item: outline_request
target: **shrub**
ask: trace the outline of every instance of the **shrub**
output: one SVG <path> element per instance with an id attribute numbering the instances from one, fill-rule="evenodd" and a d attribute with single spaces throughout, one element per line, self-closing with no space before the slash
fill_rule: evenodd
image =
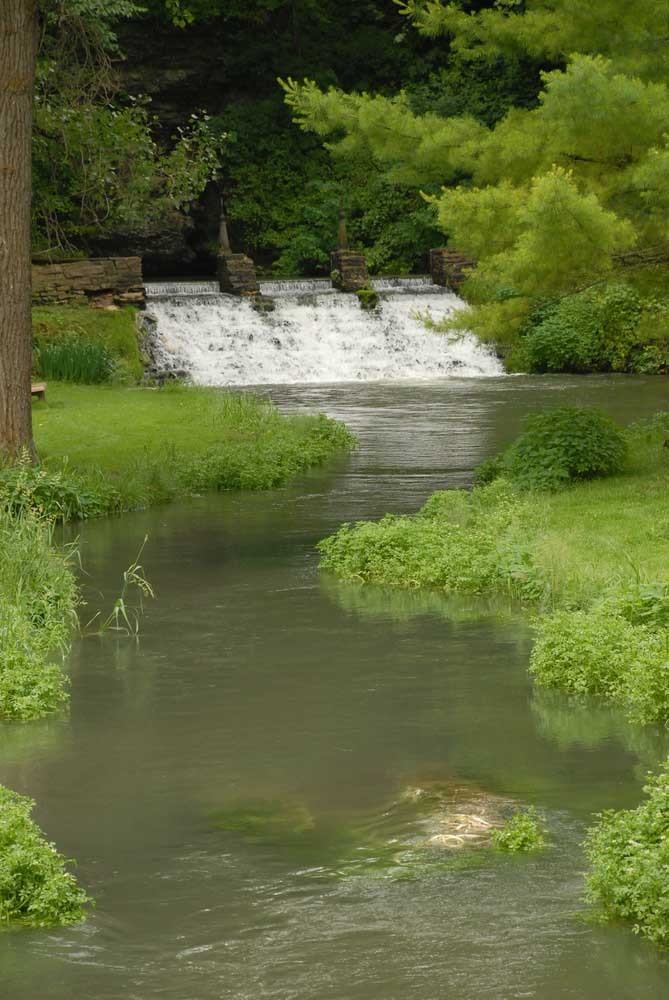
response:
<path id="1" fill-rule="evenodd" d="M 549 616 L 544 616 L 537 621 L 537 638 L 531 655 L 530 671 L 541 684 L 577 694 L 594 694 L 614 698 L 620 696 L 623 677 L 638 652 L 640 637 L 645 634 L 623 619 L 602 613 L 560 610 Z"/>
<path id="2" fill-rule="evenodd" d="M 57 339 L 37 340 L 35 344 L 34 360 L 38 374 L 47 379 L 86 384 L 96 384 L 110 381 L 115 371 L 114 358 L 104 343 L 74 334 L 70 334 Z"/>
<path id="3" fill-rule="evenodd" d="M 530 671 L 539 683 L 571 693 L 582 695 L 598 695 L 624 703 L 632 721 L 645 723 L 669 721 L 669 635 L 664 628 L 657 629 L 645 624 L 633 624 L 604 605 L 592 611 L 560 611 L 540 619 L 537 624 L 537 639 L 530 658 Z"/>
<path id="4" fill-rule="evenodd" d="M 634 368 L 633 358 L 639 342 L 638 328 L 642 317 L 642 301 L 635 289 L 616 283 L 600 291 L 566 297 L 559 302 L 545 307 L 524 338 L 524 351 L 530 370 L 537 372 L 575 372 L 624 371 Z"/>
<path id="5" fill-rule="evenodd" d="M 543 822 L 534 808 L 530 808 L 516 811 L 501 829 L 497 829 L 492 832 L 492 845 L 497 850 L 512 853 L 540 851 L 546 844 Z"/>
<path id="6" fill-rule="evenodd" d="M 341 579 L 405 586 L 433 586 L 451 593 L 477 594 L 513 585 L 518 574 L 519 589 L 523 587 L 522 554 L 512 546 L 506 547 L 499 541 L 514 520 L 523 521 L 524 503 L 505 482 L 500 481 L 469 494 L 464 491 L 446 491 L 435 493 L 414 518 L 388 515 L 376 523 L 362 522 L 355 525 L 343 525 L 336 534 L 320 542 L 321 568 L 333 571 Z"/>
<path id="7" fill-rule="evenodd" d="M 65 869 L 65 860 L 57 851 L 54 845 L 46 841 L 30 815 L 34 805 L 33 801 L 0 785 L 0 925 L 15 924 L 34 927 L 59 926 L 76 923 L 84 918 L 84 905 L 89 901 L 86 893 L 77 884 L 73 875 Z"/>
<path id="8" fill-rule="evenodd" d="M 633 922 L 635 931 L 658 943 L 669 943 L 669 820 L 669 768 L 666 764 L 658 776 L 650 776 L 644 790 L 648 799 L 635 809 L 605 812 L 598 815 L 597 821 L 587 834 L 585 849 L 590 866 L 587 882 L 587 899 L 601 905 L 609 918 L 622 918 Z"/>
<path id="9" fill-rule="evenodd" d="M 42 717 L 58 709 L 67 699 L 65 675 L 57 664 L 48 662 L 51 635 L 47 629 L 35 628 L 21 608 L 15 605 L 5 605 L 0 610 L 0 718 L 25 721 Z"/>
<path id="10" fill-rule="evenodd" d="M 528 419 L 524 431 L 503 455 L 501 469 L 523 488 L 554 490 L 572 481 L 610 475 L 622 469 L 626 455 L 626 442 L 622 433 L 608 416 L 593 408 L 558 407 L 535 414 Z"/>

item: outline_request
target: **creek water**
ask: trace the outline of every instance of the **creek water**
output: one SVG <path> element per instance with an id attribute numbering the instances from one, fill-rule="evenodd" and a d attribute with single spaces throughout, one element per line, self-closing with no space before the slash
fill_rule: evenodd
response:
<path id="1" fill-rule="evenodd" d="M 360 439 L 359 450 L 275 493 L 197 497 L 187 503 L 81 526 L 81 548 L 90 613 L 113 602 L 122 572 L 149 534 L 143 562 L 158 595 L 145 612 L 140 639 L 79 640 L 68 663 L 73 682 L 70 717 L 26 725 L 0 724 L 0 781 L 37 799 L 36 818 L 65 855 L 78 858 L 78 876 L 98 902 L 87 921 L 74 928 L 0 934 L 1 996 L 16 1000 L 90 998 L 229 1000 L 462 1000 L 522 997 L 612 1000 L 664 997 L 669 990 L 669 959 L 623 927 L 597 926 L 580 919 L 584 861 L 579 844 L 594 811 L 638 803 L 644 774 L 665 749 L 660 732 L 630 729 L 615 712 L 533 692 L 526 670 L 531 637 L 523 618 L 491 614 L 487 602 L 448 601 L 439 595 L 342 585 L 319 575 L 314 543 L 344 521 L 415 510 L 435 488 L 466 486 L 474 466 L 514 436 L 526 411 L 560 402 L 595 402 L 623 421 L 667 408 L 667 382 L 660 379 L 519 377 L 412 384 L 279 387 L 269 393 L 285 409 L 320 409 L 345 420 Z M 432 780 L 464 782 L 488 794 L 534 804 L 546 814 L 552 847 L 540 855 L 515 859 L 485 851 L 414 872 L 369 863 L 379 843 L 401 837 L 391 805 L 405 789 Z M 266 829 L 219 821 L 245 812 L 275 810 L 280 820 Z"/>

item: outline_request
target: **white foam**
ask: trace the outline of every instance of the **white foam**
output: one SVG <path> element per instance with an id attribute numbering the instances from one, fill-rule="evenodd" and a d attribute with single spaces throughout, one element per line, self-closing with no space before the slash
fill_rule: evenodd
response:
<path id="1" fill-rule="evenodd" d="M 198 385 L 298 384 L 430 379 L 452 376 L 495 376 L 503 373 L 499 361 L 469 333 L 457 338 L 428 330 L 419 315 L 429 312 L 435 322 L 465 305 L 457 296 L 420 280 L 382 295 L 376 311 L 362 310 L 356 295 L 335 293 L 310 279 L 300 282 L 283 282 L 272 313 L 259 313 L 245 300 L 203 289 L 200 283 L 195 294 L 162 292 L 151 297 L 150 309 L 157 321 L 156 353 L 159 365 L 187 371 Z"/>

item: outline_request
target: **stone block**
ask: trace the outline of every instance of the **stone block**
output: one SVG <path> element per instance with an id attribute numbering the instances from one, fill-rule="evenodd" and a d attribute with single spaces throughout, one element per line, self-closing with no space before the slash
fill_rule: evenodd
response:
<path id="1" fill-rule="evenodd" d="M 338 272 L 337 287 L 346 292 L 355 292 L 369 284 L 369 276 L 365 257 L 361 254 L 350 250 L 338 250 L 331 255 L 331 271 Z"/>
<path id="2" fill-rule="evenodd" d="M 256 295 L 259 291 L 259 287 L 254 264 L 251 258 L 243 254 L 228 254 L 218 256 L 217 268 L 219 284 L 222 292 L 237 295 Z"/>
<path id="3" fill-rule="evenodd" d="M 143 306 L 145 299 L 141 257 L 128 257 L 124 258 L 104 258 L 78 259 L 50 264 L 34 264 L 32 268 L 32 290 L 33 302 L 40 304 L 62 304 L 88 301 L 96 305 L 122 305 L 129 304 Z"/>
<path id="4" fill-rule="evenodd" d="M 476 265 L 475 260 L 456 250 L 445 248 L 430 249 L 430 273 L 434 283 L 450 289 L 457 292 L 467 278 L 466 271 Z"/>

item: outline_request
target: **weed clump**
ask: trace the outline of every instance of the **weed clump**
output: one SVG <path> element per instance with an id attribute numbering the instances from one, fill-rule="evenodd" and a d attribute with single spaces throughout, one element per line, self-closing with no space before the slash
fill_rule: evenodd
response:
<path id="1" fill-rule="evenodd" d="M 69 635 L 74 622 L 78 597 L 75 579 L 68 565 L 67 553 L 60 553 L 51 546 L 51 531 L 48 522 L 29 510 L 17 516 L 0 509 L 0 718 L 24 720 L 39 718 L 55 711 L 66 701 L 66 676 L 53 659 L 55 653 L 63 653 L 69 645 Z"/>
<path id="2" fill-rule="evenodd" d="M 445 491 L 434 494 L 415 517 L 386 516 L 376 523 L 362 522 L 355 525 L 344 524 L 336 534 L 320 542 L 321 566 L 346 580 L 415 587 L 437 587 L 449 593 L 478 594 L 504 588 L 514 578 L 521 589 L 525 584 L 531 589 L 534 585 L 529 567 L 523 565 L 523 553 L 511 544 L 503 552 L 499 542 L 514 521 L 522 521 L 525 509 L 523 500 L 505 483 L 499 482 L 470 494 L 464 491 Z"/>
<path id="3" fill-rule="evenodd" d="M 30 815 L 34 805 L 32 800 L 0 785 L 0 926 L 17 925 L 31 927 L 63 926 L 79 922 L 84 918 L 84 908 L 89 899 L 85 891 L 78 886 L 75 878 L 65 867 L 66 861 L 57 851 L 54 845 L 46 840 Z"/>
<path id="4" fill-rule="evenodd" d="M 666 876 L 669 863 L 669 768 L 666 764 L 658 775 L 650 777 L 644 789 L 648 799 L 635 809 L 605 812 L 599 815 L 595 824 L 588 832 L 584 848 L 591 867 L 587 879 L 587 894 L 590 901 L 600 904 L 607 918 L 620 918 L 634 922 L 634 931 L 659 944 L 669 944 L 669 883 Z"/>
<path id="5" fill-rule="evenodd" d="M 502 828 L 493 830 L 491 835 L 492 845 L 496 850 L 510 853 L 533 852 L 543 849 L 546 843 L 544 823 L 535 809 L 531 807 L 515 812 Z"/>
<path id="6" fill-rule="evenodd" d="M 50 340 L 39 340 L 35 341 L 34 359 L 38 374 L 43 378 L 83 384 L 92 384 L 108 382 L 112 379 L 115 369 L 113 356 L 104 343 L 81 336 L 71 334 L 61 338 Z"/>

